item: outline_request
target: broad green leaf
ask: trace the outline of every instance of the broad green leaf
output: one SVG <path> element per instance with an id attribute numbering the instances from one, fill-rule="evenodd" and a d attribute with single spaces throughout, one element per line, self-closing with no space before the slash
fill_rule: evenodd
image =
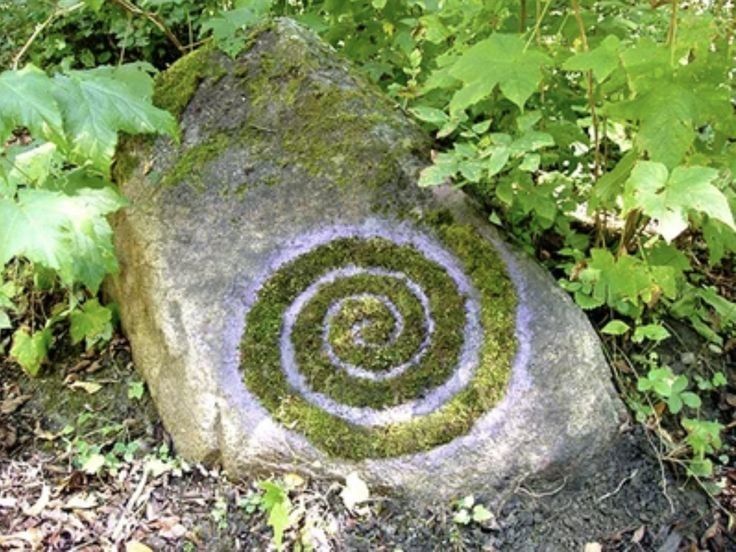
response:
<path id="1" fill-rule="evenodd" d="M 83 189 L 72 195 L 47 190 L 23 189 L 18 192 L 17 200 L 0 198 L 0 266 L 15 256 L 22 256 L 33 262 L 58 271 L 62 281 L 68 285 L 79 281 L 95 293 L 105 274 L 115 271 L 117 266 L 111 239 L 112 231 L 105 216 L 125 205 L 123 199 L 111 188 L 97 190 Z"/>
<path id="2" fill-rule="evenodd" d="M 609 35 L 603 40 L 599 46 L 589 51 L 578 53 L 567 59 L 562 66 L 564 69 L 574 71 L 592 71 L 595 78 L 599 83 L 604 81 L 617 67 L 619 63 L 618 51 L 620 46 L 620 39 L 614 35 Z"/>
<path id="3" fill-rule="evenodd" d="M 95 298 L 84 303 L 81 308 L 74 310 L 70 316 L 70 334 L 74 344 L 78 343 L 84 339 L 87 340 L 88 348 L 97 341 L 101 339 L 109 339 L 112 333 L 112 314 L 110 309 L 99 304 L 98 300 Z"/>
<path id="4" fill-rule="evenodd" d="M 685 405 L 691 408 L 698 408 L 701 406 L 702 402 L 699 396 L 692 392 L 681 392 L 681 398 Z"/>
<path id="5" fill-rule="evenodd" d="M 49 176 L 54 162 L 58 160 L 57 146 L 50 142 L 44 142 L 39 144 L 35 143 L 29 146 L 16 146 L 8 148 L 6 156 L 0 160 L 0 196 L 12 197 L 19 185 L 23 184 L 29 186 L 43 186 Z"/>
<path id="6" fill-rule="evenodd" d="M 153 82 L 144 65 L 134 64 L 117 67 L 100 67 L 86 71 L 71 71 L 65 75 L 56 75 L 54 79 L 54 97 L 63 114 L 65 129 L 70 140 L 70 159 L 80 164 L 90 161 L 93 167 L 107 174 L 112 160 L 120 130 L 131 134 L 144 133 L 160 133 L 177 136 L 177 123 L 171 114 L 154 106 L 151 102 Z"/>
<path id="7" fill-rule="evenodd" d="M 61 112 L 52 94 L 53 85 L 51 80 L 43 71 L 30 64 L 20 70 L 0 72 L 0 147 L 8 139 L 12 131 L 19 127 L 27 127 L 34 137 L 51 140 L 58 144 L 64 144 L 64 136 Z"/>
<path id="8" fill-rule="evenodd" d="M 503 94 L 523 111 L 525 103 L 537 89 L 542 79 L 542 67 L 549 63 L 549 57 L 533 49 L 525 49 L 525 43 L 518 35 L 497 33 L 472 46 L 460 56 L 458 60 L 450 67 L 449 74 L 463 83 L 463 87 L 454 95 L 450 103 L 451 113 L 463 110 L 488 97 L 497 85 Z"/>
<path id="9" fill-rule="evenodd" d="M 10 354 L 21 366 L 28 374 L 34 377 L 38 374 L 42 363 L 45 359 L 48 352 L 52 337 L 50 328 L 30 334 L 26 328 L 20 328 L 13 334 L 13 343 Z"/>
<path id="10" fill-rule="evenodd" d="M 715 169 L 703 167 L 677 167 L 670 175 L 665 164 L 647 161 L 641 161 L 636 164 L 625 186 L 624 203 L 624 211 L 628 212 L 634 209 L 638 209 L 658 222 L 657 230 L 669 243 L 688 227 L 688 214 L 693 211 L 705 214 L 712 218 L 720 221 L 735 231 L 736 229 L 730 207 L 724 194 L 711 183 L 719 176 Z"/>

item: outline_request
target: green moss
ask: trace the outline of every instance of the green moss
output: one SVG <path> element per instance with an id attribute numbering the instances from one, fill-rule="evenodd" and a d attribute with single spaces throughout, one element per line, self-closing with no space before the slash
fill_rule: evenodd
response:
<path id="1" fill-rule="evenodd" d="M 485 339 L 482 347 L 480 363 L 470 384 L 435 412 L 404 423 L 378 427 L 357 427 L 311 404 L 290 388 L 280 367 L 280 346 L 271 340 L 280 334 L 284 306 L 304 289 L 304 281 L 301 277 L 305 269 L 298 261 L 282 268 L 266 283 L 248 317 L 242 345 L 242 358 L 245 382 L 277 420 L 306 436 L 310 441 L 331 455 L 352 459 L 389 457 L 426 450 L 447 442 L 467 432 L 478 417 L 493 407 L 502 396 L 507 383 L 515 350 L 514 326 L 515 292 L 501 261 L 492 246 L 471 227 L 452 223 L 435 225 L 436 233 L 444 244 L 462 263 L 465 271 L 480 294 L 481 318 Z M 367 241 L 346 248 L 345 240 L 339 240 L 334 248 L 320 251 L 322 273 L 345 258 L 331 258 L 338 250 L 342 256 L 347 250 L 352 264 L 359 264 Z M 412 262 L 404 263 L 403 255 L 380 259 L 405 272 L 412 269 Z M 340 383 L 339 394 L 344 399 L 357 389 L 356 379 Z M 436 320 L 437 329 L 446 327 L 460 334 L 465 326 L 449 320 Z M 301 374 L 314 370 L 309 358 L 300 358 Z M 419 394 L 438 383 L 431 378 L 414 391 Z M 445 311 L 457 313 L 462 310 L 450 305 Z M 434 317 L 442 314 L 435 304 L 432 311 Z M 376 262 L 374 252 L 365 261 Z M 408 372 L 422 370 L 422 363 Z M 295 342 L 295 347 L 299 352 L 301 346 Z M 333 368 L 334 375 L 342 372 Z M 424 292 L 430 291 L 422 284 Z"/>
<path id="2" fill-rule="evenodd" d="M 208 163 L 213 160 L 224 150 L 231 144 L 231 140 L 227 134 L 223 133 L 219 133 L 212 136 L 202 143 L 187 150 L 179 157 L 174 166 L 167 171 L 161 179 L 160 184 L 164 186 L 176 185 L 186 180 L 191 184 L 197 186 L 202 183 L 203 172 Z"/>
<path id="3" fill-rule="evenodd" d="M 257 311 L 250 316 L 274 331 L 260 332 L 253 344 L 260 362 L 250 364 L 248 376 L 255 387 L 275 389 L 284 377 L 279 368 L 280 321 L 285 311 L 298 295 L 327 270 L 346 266 L 381 267 L 391 271 L 402 272 L 426 293 L 435 327 L 430 343 L 418 366 L 391 380 L 379 381 L 353 378 L 343 370 L 336 370 L 323 348 L 322 324 L 330 306 L 335 300 L 366 292 L 389 297 L 405 316 L 405 330 L 395 344 L 375 350 L 357 351 L 372 358 L 360 362 L 356 357 L 344 359 L 367 369 L 380 370 L 408 361 L 421 347 L 425 331 L 422 304 L 394 278 L 363 274 L 341 279 L 323 287 L 303 308 L 294 326 L 292 336 L 301 373 L 306 377 L 312 389 L 331 397 L 341 404 L 378 408 L 401 403 L 416 397 L 423 390 L 439 385 L 449 377 L 455 367 L 462 344 L 465 315 L 463 298 L 458 292 L 453 281 L 440 266 L 429 261 L 413 248 L 393 244 L 383 239 L 364 240 L 343 239 L 318 248 L 282 268 L 264 287 L 258 304 L 269 305 L 263 312 Z"/>
<path id="4" fill-rule="evenodd" d="M 225 75 L 227 71 L 217 60 L 217 51 L 209 45 L 200 48 L 181 58 L 165 71 L 157 75 L 154 91 L 154 101 L 155 105 L 172 113 L 178 119 L 196 91 L 201 81 L 208 77 L 218 79 Z"/>

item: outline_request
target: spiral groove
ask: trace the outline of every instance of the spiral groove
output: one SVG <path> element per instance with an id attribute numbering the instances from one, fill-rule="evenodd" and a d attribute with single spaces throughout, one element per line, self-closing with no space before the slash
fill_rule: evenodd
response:
<path id="1" fill-rule="evenodd" d="M 452 239 L 442 241 L 404 226 L 375 225 L 335 227 L 308 236 L 278 259 L 247 298 L 246 326 L 242 349 L 245 383 L 275 417 L 337 455 L 368 457 L 393 455 L 398 435 L 408 431 L 409 440 L 396 449 L 411 451 L 446 442 L 454 436 L 455 426 L 468 425 L 495 396 L 477 398 L 488 324 L 484 324 L 484 294 L 466 273 L 466 265 L 453 254 Z M 451 414 L 458 417 L 446 428 L 436 427 L 424 435 L 430 426 Z"/>

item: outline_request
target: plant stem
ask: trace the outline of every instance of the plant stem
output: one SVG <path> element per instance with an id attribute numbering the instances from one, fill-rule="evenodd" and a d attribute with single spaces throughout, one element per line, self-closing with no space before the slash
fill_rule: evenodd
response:
<path id="1" fill-rule="evenodd" d="M 169 40 L 177 49 L 181 54 L 185 54 L 187 50 L 181 43 L 174 33 L 168 28 L 157 14 L 144 10 L 128 0 L 113 0 L 111 1 L 132 14 L 143 16 L 156 26 L 160 31 L 164 33 Z"/>
<path id="2" fill-rule="evenodd" d="M 678 0 L 672 0 L 672 4 L 670 21 L 667 38 L 667 42 L 670 47 L 670 58 L 671 65 L 674 65 L 675 59 L 675 52 L 677 29 L 677 18 L 679 5 Z"/>
<path id="3" fill-rule="evenodd" d="M 527 7 L 526 0 L 520 0 L 520 15 L 519 32 L 523 34 L 526 28 L 527 11 Z"/>

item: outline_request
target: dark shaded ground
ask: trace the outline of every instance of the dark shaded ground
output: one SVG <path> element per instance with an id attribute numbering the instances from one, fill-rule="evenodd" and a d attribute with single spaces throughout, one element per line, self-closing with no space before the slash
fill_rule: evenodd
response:
<path id="1" fill-rule="evenodd" d="M 117 337 L 103 353 L 82 357 L 68 351 L 43 380 L 30 380 L 8 361 L 0 364 L 0 549 L 89 550 L 123 550 L 142 542 L 154 550 L 268 550 L 272 533 L 262 511 L 247 512 L 247 503 L 258 491 L 255 481 L 230 482 L 218 471 L 184 464 L 166 449 L 171 447 L 146 393 L 141 399 L 128 397 L 138 388 L 126 341 Z M 736 540 L 724 532 L 725 516 L 700 492 L 672 479 L 673 475 L 656 460 L 642 428 L 624 428 L 619 444 L 574 479 L 543 487 L 532 481 L 518 481 L 515 492 L 506 497 L 475 497 L 484 504 L 498 503 L 489 521 L 462 526 L 453 521 L 453 506 L 445 504 L 419 511 L 399 498 L 375 496 L 357 512 L 347 510 L 340 496 L 343 482 L 291 480 L 292 526 L 285 535 L 288 549 L 345 550 L 654 550 L 666 552 L 682 550 L 736 550 Z M 98 469 L 89 458 L 97 452 L 106 460 Z M 128 444 L 135 441 L 139 445 L 126 456 Z M 664 473 L 667 483 L 666 495 L 662 487 Z"/>

